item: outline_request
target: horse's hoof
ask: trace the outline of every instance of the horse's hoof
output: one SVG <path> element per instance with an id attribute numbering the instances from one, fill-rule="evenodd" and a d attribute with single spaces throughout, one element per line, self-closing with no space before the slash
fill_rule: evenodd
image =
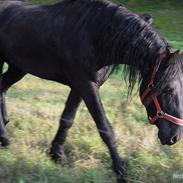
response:
<path id="1" fill-rule="evenodd" d="M 49 153 L 52 161 L 56 163 L 56 164 L 60 164 L 64 165 L 67 164 L 67 159 L 65 155 L 62 154 L 64 153 L 56 153 L 52 154 L 54 153 Z"/>
<path id="2" fill-rule="evenodd" d="M 62 148 L 58 145 L 54 144 L 56 145 L 53 145 L 49 153 L 49 155 L 52 161 L 53 161 L 57 164 L 61 164 L 63 165 L 67 164 L 67 159 L 64 152 L 63 148 Z"/>
<path id="3" fill-rule="evenodd" d="M 10 140 L 6 137 L 2 137 L 4 136 L 0 137 L 1 146 L 5 147 L 9 145 L 10 145 Z"/>
<path id="4" fill-rule="evenodd" d="M 117 183 L 127 183 L 127 180 L 125 179 L 126 178 L 118 175 L 117 179 Z"/>
<path id="5" fill-rule="evenodd" d="M 125 162 L 124 162 L 120 160 L 116 163 L 114 165 L 113 163 L 113 168 L 117 175 L 117 183 L 127 183 L 126 177 L 127 177 L 126 165 Z"/>
<path id="6" fill-rule="evenodd" d="M 123 172 L 120 172 L 120 174 L 117 174 L 117 183 L 127 183 L 126 176 L 126 174 L 125 173 L 121 174 Z"/>

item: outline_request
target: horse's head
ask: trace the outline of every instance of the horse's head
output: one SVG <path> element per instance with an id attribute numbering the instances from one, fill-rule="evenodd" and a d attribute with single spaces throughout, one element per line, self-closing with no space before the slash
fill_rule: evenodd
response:
<path id="1" fill-rule="evenodd" d="M 183 59 L 183 55 L 177 52 L 172 54 L 170 58 L 166 59 L 161 55 L 157 64 L 153 67 L 153 71 L 149 72 L 148 76 L 144 78 L 140 87 L 140 94 L 142 103 L 145 105 L 147 112 L 148 117 L 151 124 L 155 124 L 159 129 L 158 136 L 162 144 L 172 145 L 176 143 L 183 135 L 183 73 L 182 69 Z"/>

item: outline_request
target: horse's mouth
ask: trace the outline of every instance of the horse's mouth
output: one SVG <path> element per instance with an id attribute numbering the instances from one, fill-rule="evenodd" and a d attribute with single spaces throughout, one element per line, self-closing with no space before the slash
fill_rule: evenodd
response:
<path id="1" fill-rule="evenodd" d="M 160 133 L 161 132 L 158 132 L 158 136 L 159 140 L 162 145 L 169 145 L 170 146 L 175 144 L 181 139 L 180 136 L 181 135 L 176 134 L 172 136 L 168 137 L 167 138 L 162 136 Z"/>
<path id="2" fill-rule="evenodd" d="M 166 142 L 160 140 L 161 144 L 164 145 L 169 145 L 170 146 L 175 144 L 177 142 L 173 143 L 169 142 L 170 141 Z"/>

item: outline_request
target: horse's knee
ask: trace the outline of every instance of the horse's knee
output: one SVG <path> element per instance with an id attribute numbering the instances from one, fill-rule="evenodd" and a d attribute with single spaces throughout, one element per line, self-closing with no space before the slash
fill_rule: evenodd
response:
<path id="1" fill-rule="evenodd" d="M 98 130 L 100 134 L 100 135 L 105 143 L 109 146 L 111 146 L 112 144 L 112 146 L 116 143 L 116 139 L 113 129 L 110 125 L 108 125 L 104 127 L 104 125 L 102 128 L 98 128 Z"/>
<path id="2" fill-rule="evenodd" d="M 61 127 L 65 129 L 68 129 L 72 127 L 74 121 L 72 120 L 67 119 L 62 117 L 60 120 Z"/>

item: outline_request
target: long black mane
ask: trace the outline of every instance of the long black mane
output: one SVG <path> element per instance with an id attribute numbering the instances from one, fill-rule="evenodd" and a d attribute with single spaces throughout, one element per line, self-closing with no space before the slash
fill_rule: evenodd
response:
<path id="1" fill-rule="evenodd" d="M 87 50 L 83 50 L 83 57 L 90 55 L 92 57 L 85 59 L 85 64 L 91 66 L 90 60 L 97 57 L 97 65 L 92 64 L 92 68 L 94 65 L 94 69 L 98 69 L 104 66 L 108 66 L 107 72 L 113 70 L 120 64 L 125 64 L 124 68 L 124 72 L 123 76 L 129 81 L 129 93 L 131 93 L 133 89 L 135 84 L 140 82 L 151 70 L 153 66 L 157 61 L 159 57 L 160 53 L 165 52 L 167 55 L 167 59 L 170 55 L 169 46 L 167 42 L 160 37 L 159 33 L 152 28 L 147 22 L 138 15 L 131 12 L 121 5 L 117 5 L 111 2 L 103 0 L 67 0 L 64 4 L 72 4 L 68 9 L 68 11 L 77 9 L 77 14 L 73 14 L 69 15 L 70 24 L 72 24 L 72 33 L 69 37 L 74 39 L 76 33 L 78 37 L 86 39 L 91 42 L 95 49 L 91 48 Z M 54 5 L 56 6 L 58 11 L 53 10 L 56 15 L 62 15 L 62 9 L 58 8 L 58 5 Z M 86 29 L 89 35 L 85 35 Z M 88 53 L 93 50 L 92 54 Z M 59 4 L 63 7 L 62 3 Z"/>
<path id="2" fill-rule="evenodd" d="M 99 63 L 102 59 L 102 64 L 109 64 L 112 62 L 114 65 L 114 69 L 121 63 L 125 64 L 123 67 L 123 76 L 128 80 L 129 86 L 129 94 L 131 94 L 135 84 L 138 83 L 139 85 L 143 78 L 147 77 L 152 71 L 154 65 L 159 61 L 159 57 L 161 53 L 165 53 L 167 60 L 170 56 L 170 47 L 166 41 L 162 38 L 160 36 L 158 32 L 138 15 L 131 12 L 122 6 L 115 6 L 110 4 L 108 10 L 106 7 L 106 11 L 110 12 L 111 19 L 105 21 L 105 24 L 102 24 L 102 22 L 96 21 L 96 26 L 99 31 L 99 43 L 98 49 L 100 52 Z M 165 86 L 167 81 L 168 83 L 169 77 L 169 71 L 162 78 L 167 79 L 163 82 Z M 158 86 L 162 85 L 161 80 L 158 84 Z M 100 53 L 102 49 L 102 54 Z"/>

